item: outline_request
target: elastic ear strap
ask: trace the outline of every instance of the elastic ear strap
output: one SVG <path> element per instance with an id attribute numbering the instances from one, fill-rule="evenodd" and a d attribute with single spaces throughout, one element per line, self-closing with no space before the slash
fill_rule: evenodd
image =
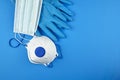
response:
<path id="1" fill-rule="evenodd" d="M 16 48 L 21 45 L 20 44 L 19 41 L 17 45 L 13 45 L 12 42 L 12 41 L 16 41 L 16 39 L 15 38 L 11 38 L 9 41 L 9 43 L 10 47 L 15 48 Z"/>
<path id="2" fill-rule="evenodd" d="M 17 36 L 16 32 L 14 37 L 20 44 L 24 44 L 17 38 Z"/>
<path id="3" fill-rule="evenodd" d="M 17 37 L 17 36 L 16 32 L 13 39 L 12 37 L 9 41 L 9 43 L 10 47 L 15 48 L 19 47 L 21 44 L 25 46 L 26 45 L 22 43 L 23 39 L 19 40 Z M 16 41 L 17 42 L 14 46 L 13 42 Z"/>
<path id="4" fill-rule="evenodd" d="M 19 37 L 24 40 L 29 41 L 29 39 L 25 38 L 25 34 L 23 37 L 21 34 L 18 34 Z"/>
<path id="5" fill-rule="evenodd" d="M 20 40 L 17 38 L 17 34 L 15 32 L 15 36 L 14 36 L 16 40 L 17 41 L 21 44 L 25 46 L 27 46 L 26 43 L 21 42 L 25 39 L 21 36 L 22 38 L 22 40 Z M 20 35 L 19 33 L 18 35 Z"/>

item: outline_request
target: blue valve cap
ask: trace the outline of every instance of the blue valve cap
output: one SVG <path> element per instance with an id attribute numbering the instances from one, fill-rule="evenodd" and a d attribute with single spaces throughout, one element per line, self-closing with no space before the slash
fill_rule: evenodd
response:
<path id="1" fill-rule="evenodd" d="M 42 47 L 38 47 L 35 49 L 35 53 L 37 57 L 43 57 L 45 54 L 45 49 Z"/>

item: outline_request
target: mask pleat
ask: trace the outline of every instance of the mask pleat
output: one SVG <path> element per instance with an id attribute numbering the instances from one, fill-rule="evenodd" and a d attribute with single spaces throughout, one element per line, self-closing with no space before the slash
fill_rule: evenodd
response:
<path id="1" fill-rule="evenodd" d="M 34 34 L 36 31 L 38 26 L 40 15 L 42 4 L 42 0 L 16 0 L 15 14 L 14 25 L 14 32 L 16 33 L 20 33 L 29 35 L 34 36 Z"/>

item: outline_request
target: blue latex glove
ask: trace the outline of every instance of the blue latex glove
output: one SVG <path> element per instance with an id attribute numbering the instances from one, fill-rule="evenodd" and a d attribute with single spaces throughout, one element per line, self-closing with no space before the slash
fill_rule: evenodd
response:
<path id="1" fill-rule="evenodd" d="M 68 21 L 72 21 L 72 18 L 73 14 L 66 6 L 65 8 L 65 4 L 69 5 L 73 5 L 71 4 L 73 3 L 68 0 L 48 0 L 46 1 L 50 1 L 50 3 L 56 7 L 56 10 L 57 8 L 60 12 L 61 10 L 61 12 Z"/>
<path id="2" fill-rule="evenodd" d="M 67 0 L 43 0 L 43 6 L 41 14 L 40 22 L 39 23 L 39 28 L 41 29 L 37 29 L 43 31 L 48 36 L 55 41 L 57 41 L 57 38 L 56 37 L 60 38 L 64 38 L 65 36 L 61 30 L 62 28 L 67 29 L 69 28 L 67 24 L 66 23 L 67 21 L 71 21 L 72 20 L 72 16 L 73 14 L 70 10 L 65 7 L 67 5 L 65 4 L 69 5 L 73 4 L 69 1 Z M 38 30 L 37 32 L 39 32 Z"/>
<path id="3" fill-rule="evenodd" d="M 65 20 L 72 21 L 72 19 L 73 13 L 65 6 L 68 5 L 72 5 L 72 2 L 68 0 L 45 0 L 45 1 L 50 3 L 51 4 L 57 9 L 59 10 L 57 11 L 60 11 L 62 15 L 67 19 Z"/>
<path id="4" fill-rule="evenodd" d="M 72 19 L 71 15 L 72 16 L 73 15 L 72 12 L 65 7 L 64 4 L 71 4 L 71 2 L 67 0 L 44 0 L 43 2 L 43 6 L 41 14 L 41 16 L 39 24 L 39 28 L 48 36 L 55 41 L 57 41 L 57 38 L 56 37 L 60 38 L 64 38 L 65 36 L 61 31 L 62 28 L 66 29 L 70 29 L 69 28 L 65 21 L 69 21 L 67 20 L 71 21 Z M 39 32 L 38 30 L 37 32 Z"/>
<path id="5" fill-rule="evenodd" d="M 64 28 L 65 29 L 69 29 L 69 27 L 65 22 L 54 16 L 52 16 L 51 12 L 54 12 L 53 15 L 55 12 L 54 11 L 54 7 L 50 4 L 48 2 L 44 2 L 42 8 L 41 17 L 39 23 L 39 27 L 37 28 L 39 28 L 52 39 L 55 41 L 57 41 L 57 40 L 56 36 L 60 38 L 64 38 L 65 36 L 61 31 L 60 29 Z M 37 31 L 38 33 L 40 32 L 38 31 Z"/>

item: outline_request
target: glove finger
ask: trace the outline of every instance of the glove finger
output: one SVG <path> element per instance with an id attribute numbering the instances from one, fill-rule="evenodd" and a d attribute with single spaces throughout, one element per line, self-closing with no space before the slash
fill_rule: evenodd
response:
<path id="1" fill-rule="evenodd" d="M 67 21 L 72 21 L 73 19 L 71 18 L 73 17 L 66 14 L 63 12 L 61 13 L 66 17 Z"/>
<path id="2" fill-rule="evenodd" d="M 54 23 L 49 23 L 49 25 L 47 25 L 50 30 L 59 37 L 62 38 L 66 37 L 65 36 L 60 30 L 61 29 L 56 28 L 58 27 L 53 24 Z"/>
<path id="3" fill-rule="evenodd" d="M 73 16 L 73 13 L 62 4 L 63 3 L 58 2 L 53 4 L 56 8 L 57 8 L 62 11 L 68 15 Z"/>
<path id="4" fill-rule="evenodd" d="M 72 11 L 71 11 L 64 6 L 62 5 L 63 6 L 59 7 L 59 9 L 68 15 L 73 16 L 73 15 Z"/>
<path id="5" fill-rule="evenodd" d="M 52 22 L 56 24 L 56 25 L 60 25 L 58 26 L 59 28 L 70 29 L 70 28 L 66 23 L 62 21 L 57 18 L 54 18 Z"/>
<path id="6" fill-rule="evenodd" d="M 49 37 L 53 40 L 56 41 L 57 41 L 57 37 L 56 39 L 55 35 L 53 35 L 53 33 L 47 28 L 43 26 L 41 26 L 41 30 Z"/>
<path id="7" fill-rule="evenodd" d="M 43 3 L 47 5 L 42 5 L 46 7 L 47 8 L 44 8 L 48 10 L 50 14 L 54 15 L 60 18 L 61 20 L 66 21 L 66 19 L 59 10 L 60 9 L 57 9 L 52 5 L 46 2 L 47 3 Z"/>
<path id="8" fill-rule="evenodd" d="M 64 4 L 72 5 L 72 2 L 68 0 L 60 0 L 60 2 L 62 2 Z"/>

